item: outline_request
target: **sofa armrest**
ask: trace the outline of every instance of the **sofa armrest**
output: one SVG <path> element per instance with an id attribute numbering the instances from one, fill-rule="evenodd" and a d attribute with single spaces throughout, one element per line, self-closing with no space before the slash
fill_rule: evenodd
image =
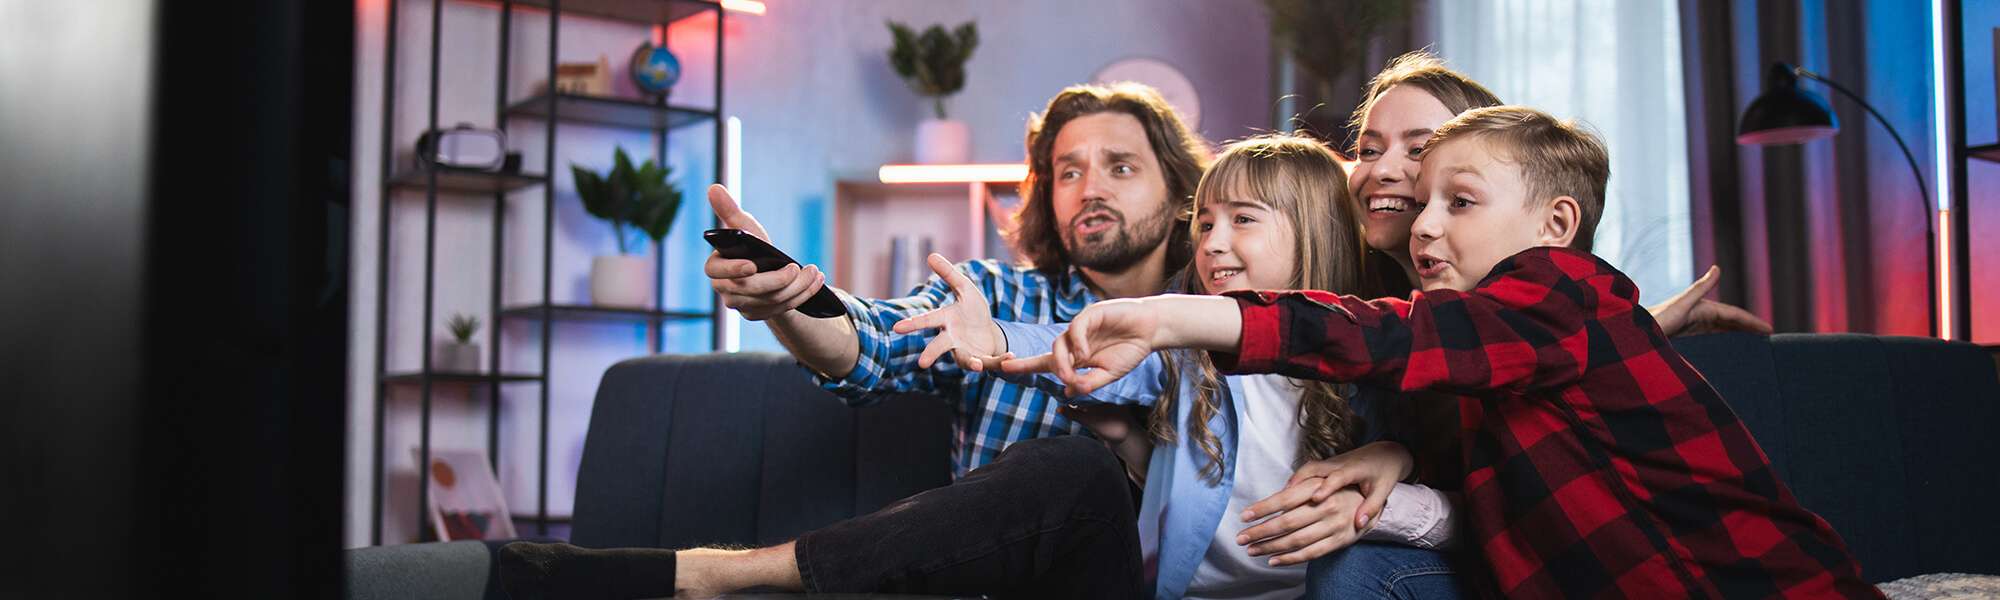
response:
<path id="1" fill-rule="evenodd" d="M 367 547 L 351 549 L 344 552 L 344 598 L 351 600 L 375 600 L 412 598 L 481 600 L 507 600 L 495 574 L 498 548 L 510 540 L 499 541 L 464 541 Z"/>

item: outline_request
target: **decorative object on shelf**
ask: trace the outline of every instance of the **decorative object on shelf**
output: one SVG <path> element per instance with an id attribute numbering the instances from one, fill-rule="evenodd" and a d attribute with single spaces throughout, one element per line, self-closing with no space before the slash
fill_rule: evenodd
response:
<path id="1" fill-rule="evenodd" d="M 641 46 L 634 52 L 630 64 L 630 74 L 634 83 L 643 93 L 658 96 L 668 95 L 681 76 L 682 69 L 678 58 L 664 46 L 655 46 L 649 42 Z"/>
<path id="2" fill-rule="evenodd" d="M 619 250 L 619 255 L 595 257 L 591 273 L 592 302 L 597 306 L 635 308 L 644 308 L 649 304 L 652 286 L 650 266 L 644 258 L 630 255 L 636 249 L 628 247 L 628 227 L 634 228 L 656 243 L 666 237 L 683 200 L 683 193 L 668 180 L 673 169 L 649 159 L 636 169 L 621 147 L 614 152 L 614 167 L 610 173 L 602 175 L 577 165 L 571 165 L 578 193 L 587 211 L 593 215 L 611 222 Z"/>
<path id="3" fill-rule="evenodd" d="M 925 164 L 952 164 L 969 162 L 969 128 L 963 121 L 947 120 L 944 100 L 964 87 L 966 78 L 964 65 L 979 43 L 976 24 L 969 21 L 948 32 L 940 25 L 932 25 L 919 35 L 906 25 L 891 21 L 886 24 L 895 39 L 887 57 L 896 72 L 917 94 L 932 99 L 935 117 L 919 123 L 916 136 L 916 161 Z"/>
<path id="4" fill-rule="evenodd" d="M 446 325 L 453 339 L 438 342 L 433 355 L 432 367 L 434 371 L 457 373 L 480 373 L 480 346 L 472 342 L 472 338 L 481 324 L 479 318 L 455 312 L 447 321 Z"/>
<path id="5" fill-rule="evenodd" d="M 1185 124 L 1192 130 L 1198 129 L 1201 121 L 1201 105 L 1196 88 L 1185 75 L 1168 63 L 1152 58 L 1137 57 L 1118 60 L 1099 69 L 1093 77 L 1092 82 L 1100 84 L 1123 82 L 1134 82 L 1149 86 L 1157 90 L 1179 114 Z"/>
<path id="6" fill-rule="evenodd" d="M 469 123 L 461 123 L 450 129 L 436 129 L 428 131 L 421 135 L 416 143 L 417 159 L 423 166 L 494 171 L 503 168 L 507 156 L 504 133 L 498 130 L 477 128 Z"/>
<path id="7" fill-rule="evenodd" d="M 430 456 L 429 501 L 428 513 L 438 538 L 443 541 L 495 539 L 511 539 L 517 537 L 504 497 L 483 453 L 475 450 L 433 449 Z M 422 461 L 421 453 L 413 448 L 413 452 Z"/>
<path id="8" fill-rule="evenodd" d="M 891 237 L 887 277 L 890 295 L 900 297 L 924 282 L 933 274 L 926 261 L 928 256 L 934 251 L 932 237 L 924 235 L 899 235 Z"/>
<path id="9" fill-rule="evenodd" d="M 611 95 L 611 71 L 607 55 L 600 54 L 596 63 L 562 63 L 557 65 L 556 83 L 555 88 L 558 93 L 601 97 Z"/>

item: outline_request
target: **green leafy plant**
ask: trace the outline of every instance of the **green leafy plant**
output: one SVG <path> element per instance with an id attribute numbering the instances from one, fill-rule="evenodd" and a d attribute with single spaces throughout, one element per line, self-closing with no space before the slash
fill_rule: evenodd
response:
<path id="1" fill-rule="evenodd" d="M 447 327 L 453 337 L 461 344 L 468 344 L 480 325 L 480 320 L 476 317 L 455 312 L 447 321 Z"/>
<path id="2" fill-rule="evenodd" d="M 969 21 L 948 32 L 940 25 L 932 25 L 920 34 L 905 25 L 891 21 L 886 24 L 895 39 L 889 54 L 890 64 L 917 94 L 932 98 L 937 119 L 945 119 L 944 98 L 962 90 L 966 79 L 964 65 L 978 45 L 979 38 L 975 23 Z"/>
<path id="3" fill-rule="evenodd" d="M 1378 33 L 1388 28 L 1408 24 L 1409 8 L 1403 0 L 1357 0 L 1338 2 L 1319 0 L 1263 0 L 1269 13 L 1274 38 L 1303 68 L 1326 84 L 1356 68 L 1364 68 L 1365 52 Z"/>
<path id="4" fill-rule="evenodd" d="M 614 229 L 621 255 L 633 253 L 627 244 L 627 227 L 637 228 L 657 244 L 666 236 L 683 201 L 683 193 L 668 181 L 673 169 L 650 160 L 635 168 L 622 147 L 615 150 L 613 170 L 604 175 L 577 165 L 571 165 L 578 193 L 587 211 L 594 216 L 610 221 Z"/>

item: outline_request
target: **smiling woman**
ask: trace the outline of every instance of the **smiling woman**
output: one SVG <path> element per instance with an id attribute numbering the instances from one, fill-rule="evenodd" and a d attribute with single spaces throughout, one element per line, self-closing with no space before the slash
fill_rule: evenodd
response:
<path id="1" fill-rule="evenodd" d="M 1356 110 L 1350 124 L 1360 131 L 1353 153 L 1358 161 L 1349 171 L 1349 187 L 1364 211 L 1367 244 L 1372 250 L 1370 267 L 1379 273 L 1377 295 L 1404 296 L 1419 278 L 1410 254 L 1409 233 L 1416 216 L 1414 183 L 1423 149 L 1436 126 L 1469 109 L 1501 105 L 1499 98 L 1478 83 L 1448 68 L 1434 55 L 1418 52 L 1399 57 L 1371 80 L 1362 104 Z"/>

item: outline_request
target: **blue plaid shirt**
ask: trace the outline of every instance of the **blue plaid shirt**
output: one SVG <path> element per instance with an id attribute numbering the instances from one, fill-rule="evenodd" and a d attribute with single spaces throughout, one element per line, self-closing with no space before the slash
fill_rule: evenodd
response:
<path id="1" fill-rule="evenodd" d="M 956 399 L 953 456 L 956 476 L 991 462 L 1001 450 L 1013 442 L 1045 436 L 1081 433 L 1085 428 L 1058 415 L 1059 400 L 1039 390 L 961 369 L 948 353 L 927 370 L 916 367 L 925 345 L 936 335 L 936 329 L 901 335 L 890 330 L 897 321 L 929 312 L 954 301 L 948 285 L 935 275 L 905 298 L 886 300 L 863 299 L 839 293 L 859 338 L 858 364 L 842 379 L 830 379 L 814 374 L 817 383 L 852 406 L 869 404 L 888 394 L 916 392 Z M 1055 278 L 1029 267 L 982 259 L 956 265 L 982 290 L 996 320 L 1035 324 L 1066 323 L 1096 299 L 1074 266 Z"/>

